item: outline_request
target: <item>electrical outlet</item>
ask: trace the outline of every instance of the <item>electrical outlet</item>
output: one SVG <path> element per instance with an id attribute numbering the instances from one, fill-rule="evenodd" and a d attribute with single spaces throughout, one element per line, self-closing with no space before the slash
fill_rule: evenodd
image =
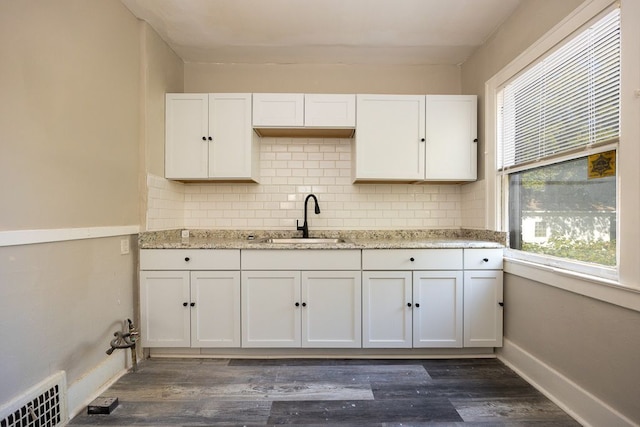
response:
<path id="1" fill-rule="evenodd" d="M 120 251 L 121 255 L 124 255 L 129 254 L 130 250 L 129 238 L 124 238 L 120 240 Z"/>

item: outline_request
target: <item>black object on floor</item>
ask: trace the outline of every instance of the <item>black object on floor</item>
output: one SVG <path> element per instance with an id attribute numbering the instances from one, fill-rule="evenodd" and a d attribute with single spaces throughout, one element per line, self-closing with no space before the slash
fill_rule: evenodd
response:
<path id="1" fill-rule="evenodd" d="M 87 408 L 87 414 L 109 414 L 118 406 L 119 402 L 117 397 L 98 397 L 89 404 Z"/>

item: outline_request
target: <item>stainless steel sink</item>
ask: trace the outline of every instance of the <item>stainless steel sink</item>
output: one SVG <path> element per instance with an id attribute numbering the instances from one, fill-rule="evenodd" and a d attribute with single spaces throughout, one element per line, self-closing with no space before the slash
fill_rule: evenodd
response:
<path id="1" fill-rule="evenodd" d="M 349 243 L 353 243 L 350 241 L 345 239 L 339 238 L 264 238 L 262 239 L 256 239 L 255 242 L 258 243 L 283 244 L 332 244 Z"/>

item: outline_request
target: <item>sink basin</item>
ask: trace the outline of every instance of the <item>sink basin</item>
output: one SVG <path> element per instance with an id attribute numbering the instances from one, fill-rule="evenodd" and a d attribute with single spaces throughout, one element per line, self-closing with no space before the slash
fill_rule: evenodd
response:
<path id="1" fill-rule="evenodd" d="M 255 241 L 259 243 L 284 244 L 331 244 L 348 243 L 352 243 L 346 239 L 338 238 L 265 238 L 261 239 Z"/>

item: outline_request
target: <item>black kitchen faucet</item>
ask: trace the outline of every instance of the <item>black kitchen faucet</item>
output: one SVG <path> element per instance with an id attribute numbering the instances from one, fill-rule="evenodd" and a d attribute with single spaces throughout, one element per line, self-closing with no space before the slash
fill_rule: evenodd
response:
<path id="1" fill-rule="evenodd" d="M 297 230 L 304 232 L 302 238 L 308 238 L 309 234 L 307 218 L 307 207 L 309 199 L 312 198 L 315 202 L 315 214 L 320 214 L 320 209 L 318 203 L 317 197 L 313 194 L 309 194 L 305 199 L 304 208 L 304 223 L 300 227 L 298 219 L 296 222 Z"/>

